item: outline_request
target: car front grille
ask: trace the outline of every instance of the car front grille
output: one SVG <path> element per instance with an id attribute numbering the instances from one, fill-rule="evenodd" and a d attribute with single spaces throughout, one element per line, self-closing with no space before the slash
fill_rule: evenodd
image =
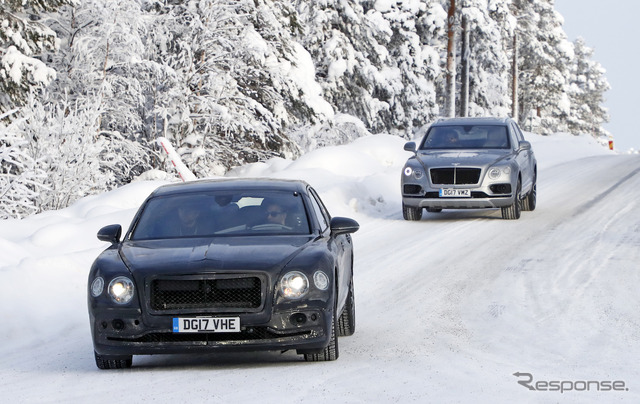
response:
<path id="1" fill-rule="evenodd" d="M 261 309 L 264 293 L 264 287 L 260 277 L 254 276 L 227 276 L 195 277 L 177 277 L 153 279 L 150 284 L 150 298 L 149 302 L 151 310 L 158 312 L 189 310 L 201 310 L 227 312 L 238 310 L 245 311 L 255 311 Z"/>
<path id="2" fill-rule="evenodd" d="M 433 184 L 446 185 L 462 185 L 479 184 L 481 169 L 477 168 L 468 168 L 452 167 L 450 168 L 438 168 L 430 169 L 431 180 Z"/>

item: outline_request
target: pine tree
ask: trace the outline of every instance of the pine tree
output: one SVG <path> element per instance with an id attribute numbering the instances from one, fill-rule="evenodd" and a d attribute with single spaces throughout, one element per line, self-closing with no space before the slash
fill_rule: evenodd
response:
<path id="1" fill-rule="evenodd" d="M 507 116 L 509 111 L 508 90 L 510 62 L 506 50 L 510 34 L 510 22 L 506 1 L 493 1 L 490 8 L 486 0 L 466 0 L 461 3 L 460 11 L 463 17 L 467 22 L 469 37 L 469 107 L 468 116 L 485 116 L 489 115 L 502 116 Z"/>
<path id="2" fill-rule="evenodd" d="M 568 74 L 567 66 L 573 55 L 571 43 L 566 40 L 566 35 L 562 29 L 562 18 L 553 8 L 552 0 L 515 0 L 512 4 L 514 14 L 518 19 L 516 33 L 520 39 L 518 51 L 519 88 L 520 122 L 524 122 L 532 111 L 540 120 L 540 131 L 545 134 L 550 134 L 566 127 L 566 120 L 570 111 L 570 103 L 566 93 L 566 78 Z"/>
<path id="3" fill-rule="evenodd" d="M 603 106 L 605 92 L 611 88 L 605 77 L 605 72 L 599 63 L 592 60 L 593 50 L 587 46 L 582 38 L 578 38 L 574 42 L 575 57 L 570 67 L 570 84 L 568 93 L 571 101 L 571 111 L 568 121 L 569 132 L 576 134 L 587 133 L 597 137 L 609 135 L 607 131 L 603 129 L 602 124 L 609 121 L 608 111 Z"/>
<path id="4" fill-rule="evenodd" d="M 54 31 L 40 21 L 42 13 L 51 12 L 67 2 L 67 0 L 5 0 L 0 3 L 0 113 L 8 111 L 24 103 L 29 93 L 47 86 L 56 76 L 55 70 L 48 66 L 46 58 L 48 52 L 55 52 L 58 47 L 58 40 Z"/>

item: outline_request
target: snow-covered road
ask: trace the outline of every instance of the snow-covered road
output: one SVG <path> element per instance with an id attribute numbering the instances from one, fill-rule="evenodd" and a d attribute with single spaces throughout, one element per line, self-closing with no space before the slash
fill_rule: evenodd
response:
<path id="1" fill-rule="evenodd" d="M 340 360 L 326 363 L 306 363 L 294 353 L 256 353 L 191 356 L 136 356 L 131 370 L 101 371 L 95 367 L 87 318 L 85 283 L 90 262 L 105 245 L 94 239 L 97 227 L 116 221 L 126 225 L 138 203 L 158 184 L 137 183 L 106 195 L 86 199 L 70 208 L 21 221 L 4 221 L 0 230 L 0 253 L 8 257 L 0 266 L 0 301 L 3 307 L 0 352 L 0 392 L 12 402 L 259 402 L 592 402 L 640 402 L 640 293 L 640 156 L 578 151 L 585 140 L 567 139 L 564 151 L 547 139 L 535 139 L 534 146 L 539 159 L 538 208 L 515 221 L 502 221 L 499 210 L 426 212 L 421 222 L 405 222 L 399 208 L 399 172 L 405 157 L 400 138 L 380 138 L 358 141 L 348 148 L 352 161 L 370 169 L 368 175 L 350 168 L 322 167 L 326 151 L 312 152 L 274 175 L 304 178 L 318 188 L 334 215 L 349 215 L 360 221 L 361 230 L 353 236 L 356 245 L 355 282 L 358 327 L 354 336 L 340 338 Z M 263 171 L 285 164 L 277 161 Z M 246 168 L 252 174 L 261 167 Z"/>

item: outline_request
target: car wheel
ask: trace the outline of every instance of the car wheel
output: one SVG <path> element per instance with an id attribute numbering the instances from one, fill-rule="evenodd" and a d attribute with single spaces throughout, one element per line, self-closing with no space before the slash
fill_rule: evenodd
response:
<path id="1" fill-rule="evenodd" d="M 527 193 L 526 197 L 522 200 L 522 210 L 525 211 L 531 211 L 535 210 L 536 206 L 537 192 L 536 178 L 534 176 L 534 181 L 531 190 Z"/>
<path id="2" fill-rule="evenodd" d="M 333 361 L 339 358 L 338 341 L 336 331 L 338 324 L 336 312 L 336 308 L 334 305 L 334 309 L 332 315 L 332 324 L 329 344 L 322 351 L 318 353 L 304 354 L 304 359 L 309 362 L 326 361 Z"/>
<path id="3" fill-rule="evenodd" d="M 98 354 L 94 350 L 94 353 L 96 364 L 99 369 L 121 369 L 130 368 L 132 365 L 132 356 L 120 357 L 118 359 L 114 359 L 107 356 L 103 356 Z"/>
<path id="4" fill-rule="evenodd" d="M 355 330 L 355 300 L 354 295 L 353 276 L 352 276 L 349 287 L 349 291 L 347 297 L 343 310 L 339 318 L 338 323 L 339 336 L 350 336 L 354 334 Z"/>
<path id="5" fill-rule="evenodd" d="M 415 221 L 419 221 L 422 217 L 422 213 L 423 209 L 418 207 L 418 208 L 411 207 L 403 204 L 403 216 L 405 220 Z"/>
<path id="6" fill-rule="evenodd" d="M 501 208 L 502 214 L 503 219 L 511 220 L 515 220 L 520 218 L 521 212 L 521 203 L 520 199 L 521 183 L 520 179 L 518 179 L 514 200 L 512 204 L 508 206 Z"/>

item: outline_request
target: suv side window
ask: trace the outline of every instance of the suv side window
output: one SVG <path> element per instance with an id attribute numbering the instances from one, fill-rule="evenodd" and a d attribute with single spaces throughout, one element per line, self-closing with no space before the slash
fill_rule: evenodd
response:
<path id="1" fill-rule="evenodd" d="M 512 138 L 513 142 L 512 146 L 514 149 L 518 149 L 520 141 L 524 141 L 524 137 L 518 126 L 513 122 L 511 122 L 510 125 L 512 134 Z"/>
<path id="2" fill-rule="evenodd" d="M 312 207 L 317 218 L 321 228 L 321 232 L 324 232 L 328 228 L 329 216 L 324 206 L 315 192 L 316 191 L 309 187 L 309 191 Z"/>

